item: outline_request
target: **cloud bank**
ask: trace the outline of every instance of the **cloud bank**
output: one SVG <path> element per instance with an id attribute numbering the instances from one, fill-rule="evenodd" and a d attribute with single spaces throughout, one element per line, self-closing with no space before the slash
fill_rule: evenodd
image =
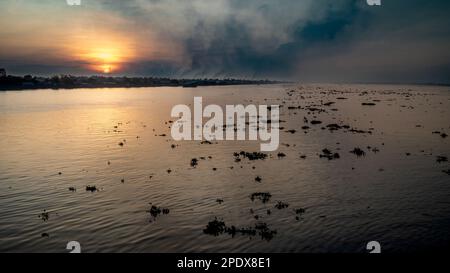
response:
<path id="1" fill-rule="evenodd" d="M 0 53 L 0 66 L 5 66 L 10 72 L 41 74 L 64 73 L 91 74 L 89 51 L 112 47 L 121 59 L 116 73 L 130 75 L 146 75 L 180 77 L 226 77 L 269 78 L 321 82 L 431 82 L 450 83 L 450 20 L 448 14 L 450 10 L 450 2 L 443 0 L 384 0 L 381 7 L 368 6 L 365 0 L 198 0 L 134 0 L 124 1 L 102 0 L 82 0 L 81 7 L 68 7 L 63 0 L 23 0 L 1 1 L 0 23 L 3 27 L 0 31 L 0 38 L 4 48 Z"/>

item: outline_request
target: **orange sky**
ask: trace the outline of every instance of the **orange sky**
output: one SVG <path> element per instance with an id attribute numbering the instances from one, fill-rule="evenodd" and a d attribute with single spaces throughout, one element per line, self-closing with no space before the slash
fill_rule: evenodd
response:
<path id="1" fill-rule="evenodd" d="M 0 25 L 8 25 L 8 28 L 0 28 L 0 36 L 2 40 L 2 49 L 0 56 L 38 63 L 71 64 L 79 66 L 81 70 L 92 73 L 119 73 L 137 61 L 152 61 L 182 59 L 182 50 L 169 41 L 165 41 L 160 38 L 156 38 L 151 29 L 140 29 L 127 20 L 115 14 L 94 8 L 72 7 L 65 5 L 47 5 L 36 2 L 24 5 L 17 1 L 16 5 L 12 2 L 1 12 Z"/>

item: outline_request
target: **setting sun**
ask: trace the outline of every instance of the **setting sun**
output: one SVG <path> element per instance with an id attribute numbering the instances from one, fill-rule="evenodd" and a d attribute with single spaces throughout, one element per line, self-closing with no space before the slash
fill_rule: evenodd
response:
<path id="1" fill-rule="evenodd" d="M 90 70 L 95 72 L 107 74 L 119 72 L 123 69 L 125 65 L 134 59 L 134 51 L 130 41 L 125 37 L 120 37 L 115 34 L 106 32 L 94 38 L 94 34 L 78 36 L 77 34 L 78 39 L 74 40 L 67 50 L 73 56 L 83 62 L 85 67 Z"/>
<path id="2" fill-rule="evenodd" d="M 104 65 L 103 65 L 100 67 L 103 72 L 103 73 L 108 74 L 112 72 L 112 68 L 111 65 L 106 65 L 108 64 Z"/>
<path id="3" fill-rule="evenodd" d="M 92 64 L 90 67 L 93 70 L 107 74 L 111 73 L 116 70 L 122 66 L 120 64 L 124 62 L 127 58 L 126 56 L 120 54 L 120 50 L 113 48 L 107 48 L 109 49 L 104 49 L 92 50 L 92 52 L 85 54 L 84 57 L 88 62 Z"/>

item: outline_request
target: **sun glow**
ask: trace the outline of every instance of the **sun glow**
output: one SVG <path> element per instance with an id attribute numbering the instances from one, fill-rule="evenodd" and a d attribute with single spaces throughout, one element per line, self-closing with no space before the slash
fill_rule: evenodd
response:
<path id="1" fill-rule="evenodd" d="M 120 50 L 116 48 L 104 48 L 100 49 L 96 49 L 84 55 L 85 59 L 87 59 L 90 64 L 89 68 L 98 72 L 101 72 L 105 74 L 109 74 L 114 72 L 120 69 L 124 62 L 128 59 L 127 56 L 121 54 Z"/>
<path id="2" fill-rule="evenodd" d="M 129 63 L 135 58 L 134 50 L 132 45 L 126 37 L 117 37 L 112 34 L 105 35 L 94 39 L 85 39 L 90 36 L 84 36 L 83 39 L 79 39 L 72 44 L 68 50 L 72 51 L 71 55 L 82 62 L 87 69 L 100 73 L 109 74 L 119 72 Z"/>
<path id="3" fill-rule="evenodd" d="M 101 65 L 100 68 L 101 69 L 103 73 L 108 74 L 112 72 L 113 72 L 112 66 L 107 64 L 103 65 Z"/>

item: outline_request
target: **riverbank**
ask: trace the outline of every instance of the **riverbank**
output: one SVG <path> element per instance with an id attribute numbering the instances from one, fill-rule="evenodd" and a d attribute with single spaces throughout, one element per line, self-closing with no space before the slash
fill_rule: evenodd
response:
<path id="1" fill-rule="evenodd" d="M 0 78 L 0 91 L 15 90 L 51 89 L 64 89 L 87 88 L 125 88 L 148 87 L 177 87 L 194 88 L 200 86 L 214 86 L 237 85 L 250 85 L 277 84 L 282 82 L 277 81 L 265 80 L 224 79 L 179 79 L 148 77 L 116 77 L 94 76 L 77 76 L 65 75 L 49 77 L 37 77 L 29 75 L 25 76 L 15 76 L 9 75 Z"/>

